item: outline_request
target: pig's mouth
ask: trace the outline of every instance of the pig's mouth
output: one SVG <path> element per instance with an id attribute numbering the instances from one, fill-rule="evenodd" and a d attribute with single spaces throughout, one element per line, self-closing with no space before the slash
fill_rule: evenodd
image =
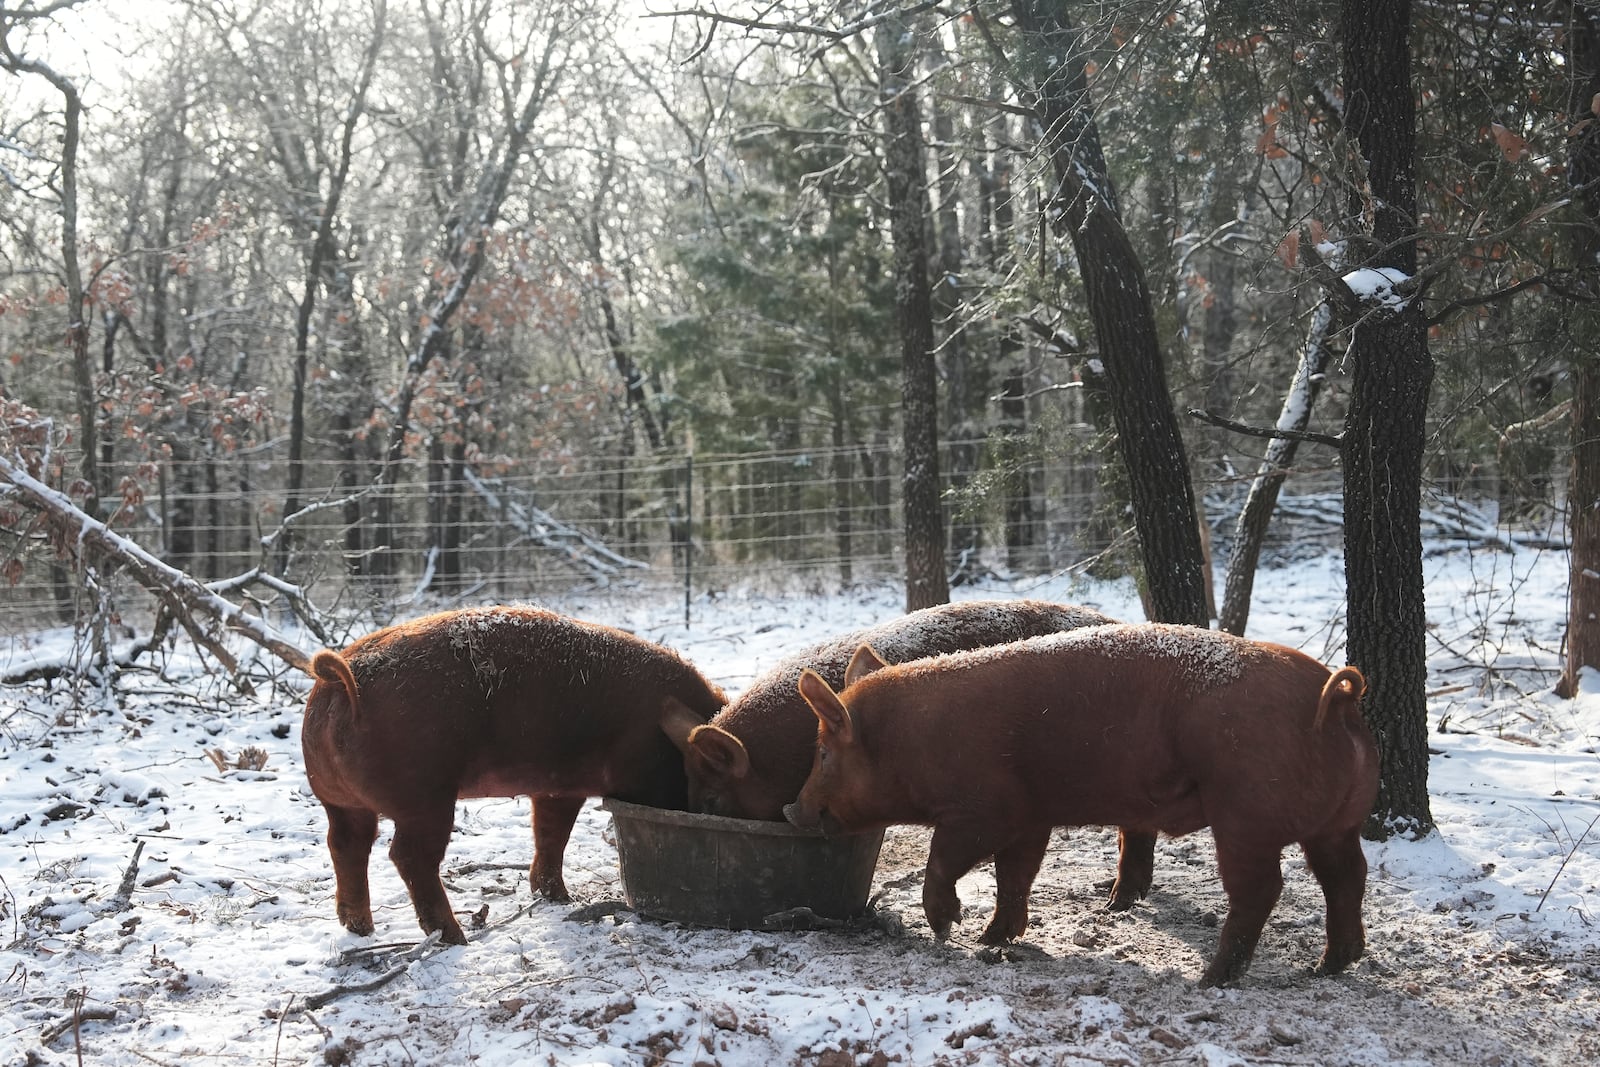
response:
<path id="1" fill-rule="evenodd" d="M 812 811 L 804 807 L 798 801 L 783 806 L 783 815 L 790 824 L 803 830 L 820 830 L 823 834 L 831 836 L 846 832 L 837 819 L 825 808 Z"/>
<path id="2" fill-rule="evenodd" d="M 843 823 L 834 818 L 834 813 L 826 808 L 819 808 L 814 811 L 809 811 L 801 805 L 799 800 L 791 805 L 784 805 L 784 817 L 789 820 L 789 824 L 804 830 L 819 830 L 829 837 L 836 837 L 842 833 L 850 833 Z"/>

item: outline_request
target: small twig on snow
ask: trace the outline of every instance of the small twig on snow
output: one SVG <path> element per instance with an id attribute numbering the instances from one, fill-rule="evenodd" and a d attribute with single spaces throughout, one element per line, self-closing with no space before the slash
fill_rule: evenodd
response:
<path id="1" fill-rule="evenodd" d="M 435 931 L 411 950 L 401 955 L 397 964 L 376 978 L 367 982 L 347 985 L 337 985 L 325 991 L 307 996 L 299 1011 L 305 1012 L 318 1009 L 335 1000 L 351 994 L 371 992 L 383 987 L 407 971 L 411 963 L 431 956 L 451 946 L 443 946 L 440 942 L 440 932 Z"/>
<path id="2" fill-rule="evenodd" d="M 1597 815 L 1590 823 L 1568 851 L 1541 897 L 1539 902 L 1534 911 L 1539 912 L 1565 868 L 1596 824 L 1600 822 L 1600 815 Z"/>
<path id="3" fill-rule="evenodd" d="M 116 914 L 131 907 L 131 897 L 136 881 L 145 841 L 141 839 L 136 842 L 135 851 L 124 873 L 118 889 L 112 900 L 113 906 L 108 914 Z"/>

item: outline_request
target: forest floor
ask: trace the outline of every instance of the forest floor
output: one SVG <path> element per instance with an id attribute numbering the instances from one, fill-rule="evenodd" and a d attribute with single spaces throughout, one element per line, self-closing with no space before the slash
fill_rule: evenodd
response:
<path id="1" fill-rule="evenodd" d="M 1197 989 L 1226 908 L 1207 832 L 1159 843 L 1152 896 L 1127 914 L 1101 907 L 1117 856 L 1115 831 L 1058 832 L 1033 890 L 1028 937 L 1000 951 L 975 944 L 994 896 L 987 867 L 959 884 L 967 916 L 944 945 L 931 939 L 919 905 L 927 831 L 906 826 L 887 832 L 868 917 L 840 928 L 792 933 L 709 931 L 655 922 L 603 903 L 622 897 L 609 814 L 592 803 L 581 816 L 565 862 L 575 906 L 531 902 L 524 871 L 531 851 L 526 800 L 464 801 L 444 871 L 456 911 L 484 918 L 463 948 L 421 943 L 405 892 L 386 857 L 387 823 L 371 863 L 377 935 L 358 939 L 335 922 L 323 813 L 306 788 L 297 739 L 303 687 L 287 677 L 247 699 L 232 693 L 190 658 L 174 653 L 158 671 L 126 673 L 109 707 L 84 686 L 16 686 L 0 694 L 0 1064 L 443 1064 L 880 1066 L 1157 1064 L 1492 1065 L 1600 1063 L 1600 686 L 1566 703 L 1550 695 L 1560 642 L 1565 559 L 1559 552 L 1449 552 L 1429 555 L 1431 796 L 1439 831 L 1423 840 L 1368 843 L 1368 956 L 1343 976 L 1311 977 L 1322 942 L 1322 898 L 1296 852 L 1285 852 L 1285 888 L 1250 971 L 1235 989 Z M 794 647 L 895 614 L 898 595 L 880 588 L 824 597 L 767 597 L 731 590 L 696 601 L 696 624 L 683 628 L 680 601 L 587 597 L 554 606 L 676 646 L 732 691 Z M 1339 560 L 1320 556 L 1261 573 L 1251 631 L 1335 662 L 1343 649 Z M 1052 597 L 1138 618 L 1131 585 L 1061 579 L 989 585 L 968 595 Z M 62 634 L 13 636 L 9 663 L 57 651 Z M 252 746 L 267 754 L 264 770 L 218 770 L 205 750 L 232 757 Z"/>

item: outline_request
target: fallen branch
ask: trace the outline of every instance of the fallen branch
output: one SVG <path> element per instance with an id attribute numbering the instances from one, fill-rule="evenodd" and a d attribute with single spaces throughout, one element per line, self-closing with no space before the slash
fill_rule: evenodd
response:
<path id="1" fill-rule="evenodd" d="M 560 554 L 566 561 L 589 571 L 592 579 L 603 581 L 617 575 L 622 568 L 650 569 L 648 563 L 622 556 L 596 537 L 558 519 L 529 502 L 512 499 L 512 490 L 495 480 L 482 478 L 470 470 L 462 470 L 463 478 L 490 508 L 504 515 L 509 524 L 525 537 Z"/>
<path id="2" fill-rule="evenodd" d="M 117 562 L 165 607 L 196 643 L 217 658 L 240 683 L 244 681 L 237 662 L 222 643 L 217 626 L 242 635 L 292 667 L 306 672 L 310 657 L 262 619 L 252 616 L 186 573 L 168 565 L 131 540 L 81 510 L 67 496 L 32 477 L 14 457 L 0 456 L 0 482 L 10 483 L 21 500 L 45 515 L 71 537 L 63 539 L 75 544 L 80 555 L 104 557 Z"/>
<path id="3" fill-rule="evenodd" d="M 81 1007 L 81 1000 L 75 1004 L 74 1011 L 66 1017 L 52 1024 L 41 1033 L 40 1042 L 47 1045 L 70 1030 L 76 1031 L 81 1022 L 94 1021 L 114 1021 L 118 1014 L 115 1007 Z"/>
<path id="4" fill-rule="evenodd" d="M 372 992 L 388 984 L 408 970 L 411 963 L 431 956 L 450 947 L 440 944 L 440 931 L 435 931 L 412 949 L 398 957 L 399 961 L 387 971 L 370 981 L 345 985 L 337 985 L 321 992 L 307 996 L 296 1011 L 302 1012 L 315 1010 L 335 1000 L 351 994 Z"/>

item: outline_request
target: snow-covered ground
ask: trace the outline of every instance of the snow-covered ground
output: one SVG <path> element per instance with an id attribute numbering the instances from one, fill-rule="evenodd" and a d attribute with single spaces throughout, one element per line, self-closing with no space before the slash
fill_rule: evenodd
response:
<path id="1" fill-rule="evenodd" d="M 1428 556 L 1432 808 L 1440 830 L 1423 841 L 1369 844 L 1368 956 L 1346 976 L 1310 978 L 1322 938 L 1320 893 L 1295 852 L 1285 852 L 1286 889 L 1246 980 L 1229 991 L 1195 988 L 1226 908 L 1206 832 L 1159 845 L 1153 895 L 1129 914 L 1100 908 L 1115 861 L 1115 831 L 1058 833 L 1034 890 L 1030 937 L 1001 952 L 974 944 L 994 895 L 986 867 L 960 883 L 967 916 L 947 945 L 933 942 L 919 910 L 925 830 L 891 829 L 878 866 L 873 917 L 847 928 L 786 934 L 699 930 L 646 921 L 624 910 L 579 922 L 573 907 L 531 902 L 524 870 L 532 851 L 525 799 L 463 802 L 444 871 L 456 908 L 487 915 L 464 948 L 420 944 L 412 909 L 380 841 L 371 863 L 377 935 L 359 939 L 337 926 L 323 812 L 307 792 L 298 742 L 302 679 L 243 698 L 179 653 L 162 670 L 124 674 L 116 711 L 86 711 L 88 693 L 36 684 L 0 693 L 0 1064 L 344 1064 L 625 1065 L 1239 1064 L 1569 1064 L 1600 1061 L 1600 685 L 1569 703 L 1552 698 L 1563 624 L 1566 557 L 1560 552 L 1445 551 Z M 796 647 L 897 614 L 898 592 L 876 589 L 813 599 L 724 594 L 698 600 L 686 630 L 680 601 L 593 596 L 548 605 L 674 646 L 732 692 Z M 1260 573 L 1250 635 L 1291 643 L 1330 663 L 1343 663 L 1342 565 L 1333 556 Z M 566 854 L 566 878 L 580 906 L 622 896 L 607 813 L 590 804 Z M 963 596 L 1034 596 L 1086 604 L 1123 618 L 1141 617 L 1132 585 L 1058 578 L 961 590 Z M 60 649 L 61 635 L 0 636 L 0 668 Z M 268 755 L 264 771 L 218 770 L 205 749 L 234 758 L 252 745 Z"/>

